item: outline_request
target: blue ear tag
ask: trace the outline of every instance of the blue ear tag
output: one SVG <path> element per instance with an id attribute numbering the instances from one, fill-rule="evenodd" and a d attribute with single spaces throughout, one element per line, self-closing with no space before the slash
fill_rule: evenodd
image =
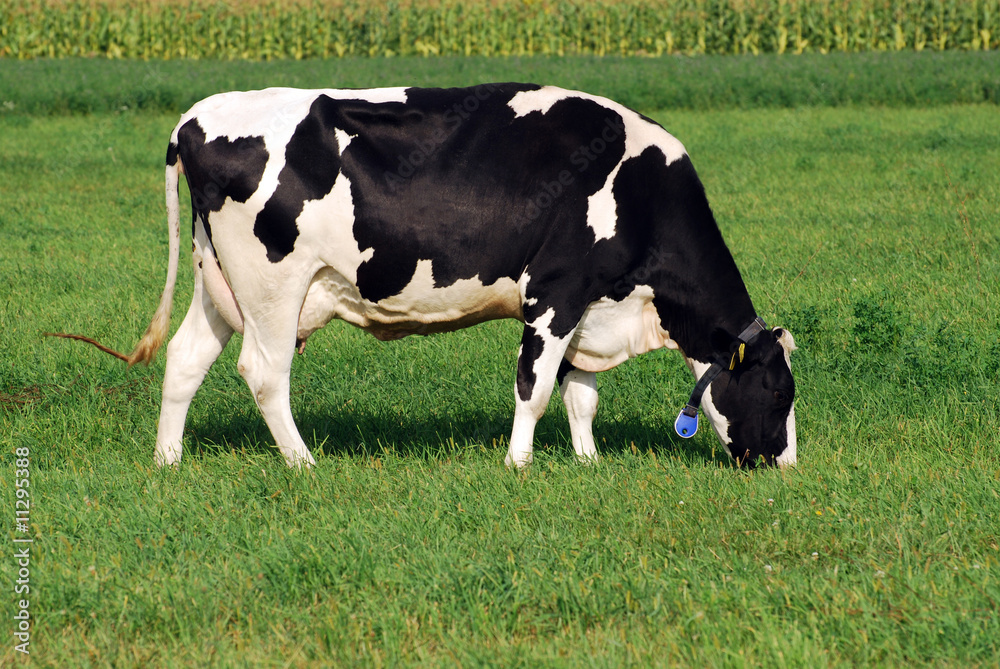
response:
<path id="1" fill-rule="evenodd" d="M 675 422 L 675 430 L 678 435 L 683 438 L 692 438 L 697 431 L 698 427 L 698 417 L 697 408 L 690 405 L 686 405 L 679 414 Z"/>

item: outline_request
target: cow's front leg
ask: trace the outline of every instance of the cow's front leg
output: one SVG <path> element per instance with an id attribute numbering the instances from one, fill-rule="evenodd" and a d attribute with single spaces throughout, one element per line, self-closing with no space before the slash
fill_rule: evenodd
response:
<path id="1" fill-rule="evenodd" d="M 543 414 L 550 398 L 562 359 L 573 333 L 558 337 L 551 333 L 549 326 L 554 316 L 551 309 L 531 324 L 526 324 L 518 357 L 515 396 L 515 412 L 509 450 L 505 460 L 508 467 L 524 467 L 532 461 L 534 429 Z"/>
<path id="2" fill-rule="evenodd" d="M 238 370 L 247 383 L 282 456 L 290 467 L 312 466 L 316 463 L 298 432 L 290 407 L 290 372 L 295 346 L 298 310 L 287 310 L 287 313 L 275 313 L 265 321 L 251 320 L 249 314 L 245 323 L 244 339 L 238 363 Z M 297 304 L 292 299 L 285 304 Z"/>
<path id="3" fill-rule="evenodd" d="M 577 458 L 584 462 L 593 462 L 599 459 L 592 431 L 592 424 L 598 405 L 598 396 L 596 380 L 596 373 L 579 370 L 567 361 L 563 360 L 559 369 L 558 380 L 562 397 L 567 410 L 572 441 Z"/>

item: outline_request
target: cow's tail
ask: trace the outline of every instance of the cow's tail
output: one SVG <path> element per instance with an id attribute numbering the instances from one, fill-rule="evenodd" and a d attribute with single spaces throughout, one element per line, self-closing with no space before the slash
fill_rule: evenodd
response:
<path id="1" fill-rule="evenodd" d="M 82 335 L 62 333 L 43 333 L 48 336 L 77 340 L 91 344 L 100 350 L 128 363 L 130 367 L 138 362 L 149 365 L 168 334 L 170 317 L 177 275 L 180 243 L 179 178 L 182 168 L 176 149 L 176 145 L 171 144 L 168 153 L 166 171 L 166 204 L 168 217 L 169 255 L 166 281 L 158 307 L 145 333 L 131 354 L 127 355 L 106 347 L 93 339 Z"/>
<path id="2" fill-rule="evenodd" d="M 165 173 L 165 195 L 168 224 L 168 252 L 169 256 L 166 281 L 158 307 L 146 331 L 141 339 L 127 359 L 129 366 L 141 362 L 148 365 L 153 359 L 169 333 L 170 317 L 178 269 L 180 242 L 179 178 L 182 171 L 176 145 L 171 143 L 168 152 Z"/>

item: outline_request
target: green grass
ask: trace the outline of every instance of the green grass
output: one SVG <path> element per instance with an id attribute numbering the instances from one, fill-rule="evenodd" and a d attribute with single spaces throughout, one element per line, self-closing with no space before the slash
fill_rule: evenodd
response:
<path id="1" fill-rule="evenodd" d="M 256 62 L 232 61 L 109 61 L 98 59 L 43 59 L 27 61 L 0 61 L 0 114 L 25 113 L 34 115 L 134 111 L 181 113 L 198 100 L 220 91 L 253 89 L 276 85 L 309 88 L 415 85 L 460 86 L 490 81 L 534 81 L 602 94 L 638 109 L 715 109 L 861 105 L 920 106 L 961 103 L 1000 102 L 1000 52 L 970 52 L 777 56 L 626 58 L 615 57 L 517 58 L 432 58 L 404 57 L 389 59 L 350 58 L 327 60 Z"/>
<path id="2" fill-rule="evenodd" d="M 539 427 L 537 462 L 523 475 L 502 468 L 512 410 L 518 324 L 500 321 L 452 334 L 383 344 L 339 322 L 316 334 L 293 367 L 293 412 L 319 463 L 305 475 L 286 470 L 235 367 L 238 337 L 216 365 L 191 408 L 184 461 L 178 471 L 157 471 L 151 463 L 163 359 L 133 370 L 80 344 L 41 338 L 49 330 L 86 332 L 119 349 L 130 349 L 146 325 L 162 286 L 166 256 L 162 185 L 163 153 L 175 115 L 131 111 L 60 116 L 0 115 L 0 333 L 0 447 L 7 455 L 0 500 L 13 509 L 15 447 L 31 449 L 33 662 L 40 666 L 733 666 L 995 666 L 1000 636 L 997 519 L 1000 508 L 1000 344 L 999 136 L 993 105 L 943 105 L 927 108 L 868 107 L 648 112 L 686 143 L 762 317 L 796 333 L 800 466 L 792 471 L 735 472 L 708 433 L 683 442 L 671 434 L 672 417 L 690 390 L 690 378 L 675 352 L 650 353 L 599 376 L 601 406 L 595 426 L 603 461 L 592 468 L 573 463 L 562 406 L 555 400 Z M 5 619 L 11 621 L 15 561 L 0 559 Z M 190 293 L 190 269 L 183 263 L 173 325 L 178 325 Z M 16 659 L 9 637 L 0 654 L 4 665 Z"/>

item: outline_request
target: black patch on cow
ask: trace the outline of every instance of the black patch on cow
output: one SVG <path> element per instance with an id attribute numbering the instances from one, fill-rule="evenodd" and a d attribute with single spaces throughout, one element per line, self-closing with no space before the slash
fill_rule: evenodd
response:
<path id="1" fill-rule="evenodd" d="M 544 340 L 531 326 L 526 326 L 522 338 L 521 349 L 517 363 L 516 388 L 520 399 L 525 402 L 530 401 L 537 378 L 534 368 L 535 364 L 543 352 L 544 346 Z"/>
<path id="2" fill-rule="evenodd" d="M 210 238 L 209 213 L 220 211 L 227 198 L 244 204 L 258 187 L 268 159 L 263 137 L 241 137 L 231 140 L 226 137 L 219 137 L 207 142 L 205 133 L 196 118 L 192 118 L 178 130 L 178 144 L 173 156 L 175 162 L 178 155 L 182 161 L 191 196 L 193 221 L 201 217 Z M 168 165 L 172 156 L 168 147 Z"/>
<path id="3" fill-rule="evenodd" d="M 240 137 L 234 140 L 222 136 L 206 143 L 206 135 L 195 117 L 189 121 L 178 131 L 178 153 L 182 160 L 191 191 L 194 208 L 200 213 L 218 212 L 228 198 L 244 204 L 258 188 L 268 157 L 262 136 Z"/>
<path id="4" fill-rule="evenodd" d="M 625 257 L 631 258 L 631 266 L 620 280 L 614 295 L 618 299 L 627 295 L 636 284 L 651 285 L 655 292 L 654 303 L 663 326 L 689 358 L 710 362 L 719 350 L 707 335 L 716 330 L 727 332 L 732 340 L 756 315 L 734 260 L 723 240 L 701 183 L 688 156 L 684 155 L 668 164 L 661 149 L 651 145 L 641 154 L 624 162 L 616 178 L 614 189 L 618 218 L 615 237 L 611 240 Z"/>
<path id="5" fill-rule="evenodd" d="M 332 122 L 337 115 L 330 111 L 337 103 L 327 96 L 321 95 L 313 103 L 308 114 L 297 126 L 286 148 L 284 166 L 279 174 L 277 188 L 258 215 L 254 227 L 254 233 L 267 249 L 267 258 L 272 262 L 278 262 L 293 251 L 299 232 L 296 222 L 307 201 L 322 199 L 331 191 L 340 170 L 339 148 Z"/>
<path id="6" fill-rule="evenodd" d="M 178 155 L 178 145 L 173 142 L 169 142 L 166 157 L 166 166 L 172 166 L 176 164 Z"/>
<path id="7" fill-rule="evenodd" d="M 559 386 L 562 387 L 568 374 L 572 371 L 576 369 L 576 367 L 566 359 L 561 359 L 556 379 Z"/>
<path id="8" fill-rule="evenodd" d="M 351 183 L 355 217 L 354 234 L 360 249 L 375 252 L 358 270 L 358 289 L 364 298 L 375 302 L 400 293 L 412 278 L 419 260 L 431 260 L 435 287 L 444 287 L 476 276 L 486 286 L 505 276 L 517 280 L 526 269 L 531 276 L 527 296 L 538 301 L 524 312 L 528 322 L 557 306 L 552 332 L 559 337 L 574 328 L 587 304 L 607 290 L 580 272 L 580 261 L 589 262 L 595 235 L 586 224 L 587 198 L 599 190 L 624 153 L 625 127 L 620 114 L 590 100 L 572 96 L 555 103 L 546 113 L 533 112 L 517 118 L 508 103 L 519 92 L 537 89 L 534 85 L 496 84 L 470 89 L 408 89 L 406 103 L 371 103 L 358 100 L 338 101 L 336 124 L 354 137 L 343 153 L 342 171 Z"/>

